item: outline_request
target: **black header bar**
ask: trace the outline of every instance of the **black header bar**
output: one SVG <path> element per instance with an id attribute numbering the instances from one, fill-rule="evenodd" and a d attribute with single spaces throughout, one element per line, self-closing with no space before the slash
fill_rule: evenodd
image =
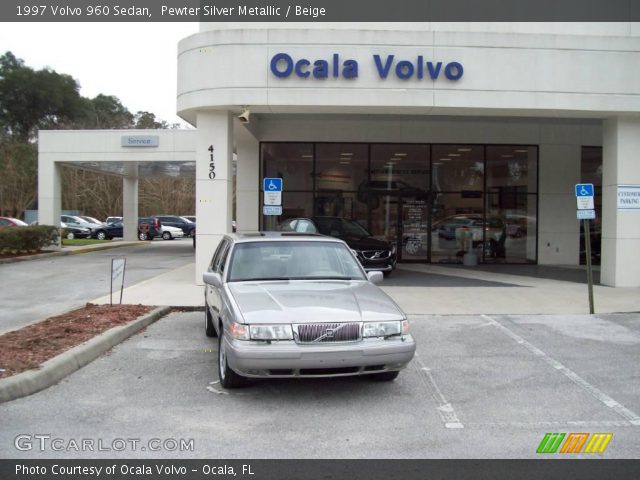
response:
<path id="1" fill-rule="evenodd" d="M 636 0 L 306 0 L 302 1 L 292 0 L 1 0 L 0 5 L 0 22 L 168 22 L 172 21 L 249 22 L 468 22 L 640 22 L 640 1 Z"/>
<path id="2" fill-rule="evenodd" d="M 213 479 L 258 480 L 440 480 L 448 479 L 534 480 L 609 480 L 637 480 L 640 476 L 640 460 L 568 459 L 547 459 L 533 460 L 337 460 L 333 459 L 313 460 L 114 460 L 0 460 L 0 477 L 4 480 L 76 480 L 80 479 L 119 480 L 209 480 Z"/>

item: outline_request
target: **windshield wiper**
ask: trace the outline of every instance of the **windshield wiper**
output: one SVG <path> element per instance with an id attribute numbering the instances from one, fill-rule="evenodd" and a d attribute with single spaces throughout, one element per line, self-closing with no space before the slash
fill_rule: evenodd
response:
<path id="1" fill-rule="evenodd" d="M 355 277 L 343 276 L 314 276 L 310 277 L 300 277 L 300 279 L 311 280 L 352 280 L 356 279 Z"/>

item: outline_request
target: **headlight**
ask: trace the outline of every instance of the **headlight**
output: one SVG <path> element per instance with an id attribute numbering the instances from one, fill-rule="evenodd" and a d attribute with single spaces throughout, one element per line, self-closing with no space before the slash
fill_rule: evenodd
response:
<path id="1" fill-rule="evenodd" d="M 391 255 L 395 255 L 396 253 L 396 245 L 394 244 L 392 244 L 391 249 Z"/>
<path id="2" fill-rule="evenodd" d="M 293 340 L 293 334 L 291 325 L 285 324 L 287 325 L 252 325 L 249 327 L 250 331 L 250 340 Z"/>
<path id="3" fill-rule="evenodd" d="M 401 335 L 402 329 L 401 321 L 392 321 L 390 322 L 364 322 L 363 327 L 363 337 L 386 337 L 398 335 Z"/>

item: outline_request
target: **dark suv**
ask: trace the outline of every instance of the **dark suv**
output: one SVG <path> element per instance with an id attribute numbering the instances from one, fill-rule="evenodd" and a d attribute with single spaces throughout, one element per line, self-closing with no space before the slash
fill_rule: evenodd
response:
<path id="1" fill-rule="evenodd" d="M 355 221 L 337 217 L 327 217 L 319 216 L 308 218 L 295 218 L 286 220 L 279 226 L 282 231 L 293 231 L 305 233 L 317 233 L 338 238 L 346 242 L 353 251 L 366 271 L 381 271 L 388 276 L 396 267 L 396 249 L 388 242 L 374 238 L 368 231 Z"/>
<path id="2" fill-rule="evenodd" d="M 183 232 L 185 236 L 193 236 L 196 227 L 195 223 L 191 222 L 184 218 L 179 216 L 171 215 L 157 215 L 157 217 L 162 223 L 162 225 L 180 228 Z"/>
<path id="3" fill-rule="evenodd" d="M 159 218 L 154 216 L 149 217 L 142 217 L 138 219 L 138 236 L 139 240 L 153 240 L 153 238 L 162 236 L 162 224 Z"/>

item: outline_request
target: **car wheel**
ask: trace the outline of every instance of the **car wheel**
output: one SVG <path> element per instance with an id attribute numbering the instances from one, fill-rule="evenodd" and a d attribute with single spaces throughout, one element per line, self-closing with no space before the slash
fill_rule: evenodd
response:
<path id="1" fill-rule="evenodd" d="M 246 382 L 246 378 L 239 375 L 230 368 L 229 367 L 227 362 L 224 329 L 221 325 L 218 344 L 218 370 L 220 383 L 223 388 L 230 389 L 237 388 L 243 386 Z"/>
<path id="2" fill-rule="evenodd" d="M 375 381 L 391 381 L 395 380 L 398 376 L 400 372 L 398 371 L 386 371 L 388 372 L 383 372 L 375 374 L 370 375 L 371 379 Z"/>
<path id="3" fill-rule="evenodd" d="M 139 232 L 138 236 L 139 240 L 143 241 L 148 240 L 148 236 L 147 233 L 143 232 Z"/>
<path id="4" fill-rule="evenodd" d="M 217 337 L 217 333 L 214 326 L 212 321 L 212 317 L 209 308 L 205 301 L 205 332 L 207 337 Z"/>
<path id="5" fill-rule="evenodd" d="M 106 232 L 101 230 L 102 231 L 97 232 L 96 237 L 99 240 L 105 240 L 107 237 Z"/>
<path id="6" fill-rule="evenodd" d="M 163 232 L 162 236 L 163 240 L 171 240 L 173 239 L 171 233 L 167 231 L 165 232 Z"/>
<path id="7" fill-rule="evenodd" d="M 74 233 L 72 232 L 68 232 L 66 235 L 66 239 L 73 240 L 75 237 Z"/>

